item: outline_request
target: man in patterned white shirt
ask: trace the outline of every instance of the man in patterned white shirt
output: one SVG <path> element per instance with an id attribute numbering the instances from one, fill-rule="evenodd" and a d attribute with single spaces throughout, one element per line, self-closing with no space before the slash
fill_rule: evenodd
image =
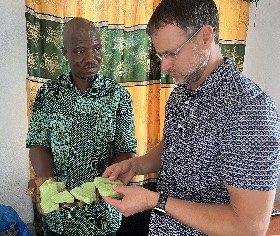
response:
<path id="1" fill-rule="evenodd" d="M 218 12 L 213 0 L 163 0 L 157 7 L 148 24 L 148 33 L 151 37 L 158 55 L 161 60 L 161 69 L 173 77 L 178 86 L 173 90 L 167 103 L 163 140 L 145 155 L 113 165 L 107 168 L 103 175 L 112 179 L 120 178 L 127 183 L 135 175 L 159 171 L 157 192 L 133 186 L 115 186 L 114 189 L 124 195 L 124 199 L 103 198 L 110 204 L 118 209 L 126 216 L 148 209 L 153 209 L 149 227 L 149 235 L 154 236 L 168 235 L 172 236 L 195 235 L 265 235 L 269 224 L 280 167 L 280 120 L 274 104 L 269 96 L 257 85 L 234 68 L 231 59 L 223 58 L 219 46 L 219 29 Z"/>

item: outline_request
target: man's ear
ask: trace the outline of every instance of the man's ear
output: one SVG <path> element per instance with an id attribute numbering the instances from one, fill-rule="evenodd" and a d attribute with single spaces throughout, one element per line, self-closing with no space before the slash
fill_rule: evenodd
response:
<path id="1" fill-rule="evenodd" d="M 213 27 L 209 25 L 205 25 L 202 29 L 203 33 L 202 31 L 202 36 L 203 44 L 207 47 L 209 47 L 212 43 L 214 40 L 214 31 Z"/>

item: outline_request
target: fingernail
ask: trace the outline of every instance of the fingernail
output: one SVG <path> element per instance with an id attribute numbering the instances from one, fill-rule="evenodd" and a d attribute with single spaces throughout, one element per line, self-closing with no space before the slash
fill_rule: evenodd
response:
<path id="1" fill-rule="evenodd" d="M 27 189 L 25 193 L 27 195 L 33 195 L 34 193 L 35 188 L 30 188 L 32 189 Z"/>

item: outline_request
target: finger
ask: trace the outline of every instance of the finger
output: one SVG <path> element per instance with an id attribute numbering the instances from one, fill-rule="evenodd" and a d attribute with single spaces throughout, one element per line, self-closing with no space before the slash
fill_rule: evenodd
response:
<path id="1" fill-rule="evenodd" d="M 112 185 L 112 188 L 117 192 L 121 194 L 126 195 L 127 191 L 125 190 L 129 187 L 127 186 L 117 185 L 113 184 L 115 185 Z"/>
<path id="2" fill-rule="evenodd" d="M 72 202 L 74 203 L 62 203 L 60 208 L 69 207 L 77 206 L 79 204 L 76 202 Z"/>
<path id="3" fill-rule="evenodd" d="M 49 177 L 38 177 L 36 178 L 35 179 L 35 183 L 37 187 L 41 186 L 48 178 Z"/>
<path id="4" fill-rule="evenodd" d="M 39 202 L 38 204 L 37 202 L 36 206 L 37 210 L 40 215 L 46 215 L 48 214 L 44 213 Z"/>
<path id="5" fill-rule="evenodd" d="M 67 207 L 82 206 L 86 205 L 86 203 L 82 201 L 78 201 L 80 202 L 66 203 L 62 203 L 60 208 Z"/>
<path id="6" fill-rule="evenodd" d="M 95 201 L 94 202 L 96 205 L 101 199 L 101 197 L 96 197 Z"/>
<path id="7" fill-rule="evenodd" d="M 28 189 L 35 188 L 36 186 L 35 181 L 36 180 L 33 179 L 29 180 L 28 185 Z"/>
<path id="8" fill-rule="evenodd" d="M 34 193 L 35 188 L 28 188 L 25 193 L 27 195 L 33 195 Z"/>
<path id="9" fill-rule="evenodd" d="M 114 180 L 118 179 L 122 172 L 122 168 L 117 164 L 116 164 L 109 166 L 104 172 L 102 176 L 103 177 L 109 178 L 110 180 Z"/>
<path id="10" fill-rule="evenodd" d="M 107 197 L 103 197 L 103 200 L 109 204 L 110 205 L 114 207 L 121 212 L 122 212 L 120 208 L 121 204 L 121 202 L 122 200 L 115 198 Z"/>
<path id="11" fill-rule="evenodd" d="M 94 202 L 95 204 L 99 202 L 101 199 L 102 198 L 97 188 L 96 189 L 96 193 L 95 191 L 96 195 L 96 200 Z"/>
<path id="12" fill-rule="evenodd" d="M 131 178 L 127 177 L 123 177 L 119 176 L 118 180 L 119 178 L 124 184 L 125 185 L 126 185 L 130 182 Z"/>
<path id="13" fill-rule="evenodd" d="M 112 166 L 111 166 L 107 168 L 102 175 L 103 178 L 110 178 L 113 173 L 112 167 L 113 168 Z"/>
<path id="14" fill-rule="evenodd" d="M 37 204 L 40 206 L 41 202 L 40 195 L 36 195 L 35 193 L 35 199 Z"/>
<path id="15" fill-rule="evenodd" d="M 34 191 L 36 187 L 35 181 L 36 180 L 33 179 L 29 180 L 28 185 L 28 187 L 25 193 L 27 195 L 33 195 L 34 193 Z"/>
<path id="16" fill-rule="evenodd" d="M 77 202 L 77 206 L 82 206 L 86 205 L 86 203 L 82 201 L 78 201 L 80 202 Z"/>

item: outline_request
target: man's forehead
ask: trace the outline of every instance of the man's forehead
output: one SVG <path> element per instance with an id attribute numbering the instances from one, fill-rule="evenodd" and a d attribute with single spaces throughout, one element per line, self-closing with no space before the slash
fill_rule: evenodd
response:
<path id="1" fill-rule="evenodd" d="M 77 29 L 77 31 L 73 30 L 64 35 L 64 41 L 72 42 L 85 41 L 93 41 L 100 42 L 100 37 L 98 32 L 96 29 L 92 29 L 88 28 L 89 29 L 79 28 L 81 29 Z"/>
<path id="2" fill-rule="evenodd" d="M 63 37 L 64 39 L 68 39 L 76 36 L 79 34 L 83 34 L 84 37 L 88 36 L 86 35 L 91 35 L 91 37 L 95 36 L 98 37 L 99 35 L 99 34 L 96 28 L 93 23 L 84 19 L 78 18 L 77 19 L 73 19 L 67 22 L 64 27 L 63 33 Z"/>

